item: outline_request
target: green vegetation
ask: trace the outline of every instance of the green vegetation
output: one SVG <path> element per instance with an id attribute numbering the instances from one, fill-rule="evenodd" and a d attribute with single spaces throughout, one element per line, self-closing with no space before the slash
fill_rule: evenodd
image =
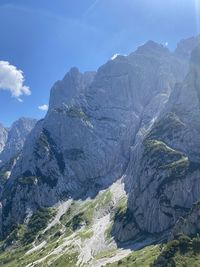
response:
<path id="1" fill-rule="evenodd" d="M 156 259 L 160 252 L 160 246 L 158 245 L 154 246 L 149 246 L 137 251 L 135 251 L 130 254 L 126 257 L 114 263 L 105 265 L 107 267 L 149 267 L 152 262 Z"/>
<path id="2" fill-rule="evenodd" d="M 18 183 L 23 186 L 24 185 L 32 185 L 36 183 L 37 183 L 38 178 L 35 176 L 25 176 L 27 177 L 23 177 L 19 178 Z"/>
<path id="3" fill-rule="evenodd" d="M 35 262 L 40 259 L 45 259 L 34 266 L 38 267 L 55 266 L 65 267 L 69 266 L 71 267 L 76 266 L 76 263 L 78 254 L 76 245 L 66 244 L 66 239 L 73 233 L 75 233 L 74 239 L 81 239 L 82 242 L 92 237 L 93 233 L 91 226 L 94 218 L 100 213 L 110 209 L 113 205 L 112 200 L 112 194 L 109 189 L 103 192 L 102 192 L 93 199 L 89 199 L 83 202 L 81 201 L 74 201 L 64 215 L 60 218 L 60 224 L 56 224 L 45 232 L 41 231 L 45 229 L 55 212 L 52 208 L 42 208 L 36 211 L 31 217 L 27 225 L 20 225 L 6 238 L 8 239 L 0 244 L 0 261 L 4 267 L 24 267 L 31 263 Z M 33 241 L 36 246 L 41 244 L 43 241 L 47 241 L 37 250 L 33 250 L 30 254 L 25 254 L 31 249 L 33 249 Z M 62 245 L 60 255 L 50 254 L 56 249 Z M 121 200 L 119 207 L 123 207 Z M 84 228 L 80 228 L 83 224 Z M 103 254 L 98 256 L 100 257 L 104 255 Z M 7 242 L 6 246 L 3 245 Z M 61 256 L 58 259 L 57 256 Z"/>
<path id="4" fill-rule="evenodd" d="M 155 123 L 155 124 L 153 128 L 149 134 L 148 135 L 148 139 L 154 139 L 167 138 L 170 140 L 174 138 L 175 137 L 179 137 L 180 130 L 181 131 L 185 126 L 184 124 L 175 113 L 171 112 L 169 113 L 167 113 L 162 119 Z"/>
<path id="5" fill-rule="evenodd" d="M 117 251 L 115 250 L 117 249 L 113 249 L 109 250 L 103 251 L 99 253 L 95 256 L 95 259 L 98 259 L 96 260 L 104 258 L 109 258 L 115 256 Z"/>
<path id="6" fill-rule="evenodd" d="M 170 163 L 176 161 L 180 160 L 184 155 L 184 154 L 167 146 L 164 142 L 156 140 L 146 140 L 144 143 L 145 149 L 144 153 L 146 157 L 148 154 L 148 156 L 155 157 L 158 162 L 158 163 L 156 164 L 161 165 L 166 162 Z"/>
<path id="7" fill-rule="evenodd" d="M 82 226 L 85 225 L 83 226 L 89 227 L 91 224 L 94 218 L 95 214 L 95 212 L 100 210 L 102 208 L 106 208 L 106 206 L 109 206 L 112 200 L 112 193 L 108 190 L 98 195 L 94 200 L 90 200 L 86 201 L 83 205 L 79 203 L 72 203 L 71 207 L 67 210 L 67 211 L 61 218 L 61 222 L 68 228 L 69 232 L 77 230 Z"/>
<path id="8" fill-rule="evenodd" d="M 121 198 L 117 205 L 115 209 L 115 215 L 114 219 L 117 220 L 121 220 L 125 217 L 127 210 L 127 199 L 125 198 Z"/>
<path id="9" fill-rule="evenodd" d="M 93 231 L 89 229 L 90 230 L 84 230 L 80 231 L 78 235 L 81 239 L 81 241 L 83 241 L 92 237 L 93 235 Z"/>
<path id="10" fill-rule="evenodd" d="M 26 226 L 24 225 L 18 225 L 8 236 L 4 242 L 4 246 L 7 247 L 17 242 L 22 240 L 26 231 Z"/>
<path id="11" fill-rule="evenodd" d="M 62 174 L 64 173 L 65 165 L 64 159 L 62 154 L 57 146 L 55 141 L 52 137 L 48 130 L 44 128 L 37 140 L 36 143 L 36 145 L 34 151 L 36 158 L 42 158 L 44 154 L 45 154 L 47 149 L 49 150 L 49 158 L 55 158 L 58 166 Z M 57 179 L 51 175 L 48 176 L 44 175 L 40 169 L 37 169 L 36 174 L 40 179 L 40 181 L 47 184 L 53 188 L 57 183 Z"/>
<path id="12" fill-rule="evenodd" d="M 160 195 L 162 190 L 166 184 L 170 183 L 175 180 L 178 179 L 182 179 L 187 175 L 185 174 L 191 173 L 200 167 L 195 164 L 190 162 L 187 156 L 179 151 L 173 149 L 166 145 L 164 142 L 156 140 L 146 140 L 144 143 L 145 150 L 144 151 L 144 161 L 146 165 L 146 160 L 148 160 L 148 164 L 152 167 L 151 168 L 156 170 L 157 173 L 160 169 L 160 173 L 162 174 L 162 171 L 166 171 L 165 177 L 164 178 L 157 189 L 157 194 Z"/>
<path id="13" fill-rule="evenodd" d="M 26 254 L 26 252 L 32 247 L 30 246 L 22 246 L 15 249 L 10 250 L 0 251 L 0 265 L 4 267 L 27 267 L 27 265 L 43 258 L 44 257 L 49 256 L 42 261 L 42 262 L 35 265 L 33 266 L 40 267 L 46 267 L 48 261 L 54 259 L 55 255 L 53 256 L 49 254 L 58 246 L 58 242 L 52 242 L 48 244 L 44 247 L 41 249 L 30 254 Z M 64 267 L 74 267 L 77 260 L 77 252 L 72 248 L 70 248 L 69 252 L 66 253 L 62 255 L 54 262 L 50 265 L 47 266 L 55 267 L 53 266 Z"/>
<path id="14" fill-rule="evenodd" d="M 88 120 L 89 122 L 89 119 L 87 115 L 81 110 L 77 107 L 73 106 L 69 107 L 71 108 L 68 108 L 67 112 L 68 116 L 72 117 L 79 118 L 87 122 Z"/>
<path id="15" fill-rule="evenodd" d="M 107 228 L 104 233 L 105 238 L 108 239 L 112 238 L 112 230 L 114 222 L 110 223 L 110 224 Z"/>
<path id="16" fill-rule="evenodd" d="M 76 265 L 76 263 L 78 258 L 78 254 L 76 252 L 69 254 L 65 254 L 60 257 L 54 262 L 50 265 L 47 266 L 51 267 L 75 267 Z M 40 267 L 46 267 L 46 265 L 40 265 Z"/>
<path id="17" fill-rule="evenodd" d="M 38 233 L 46 227 L 50 219 L 52 218 L 53 214 L 54 214 L 52 209 L 48 208 L 41 208 L 35 212 L 32 216 L 27 226 L 27 230 L 24 235 L 23 240 L 24 243 L 27 244 L 33 242 Z"/>
<path id="18" fill-rule="evenodd" d="M 89 225 L 90 222 L 87 219 L 87 217 L 85 217 L 83 212 L 81 212 L 77 214 L 73 217 L 72 218 L 66 225 L 66 227 L 68 227 L 73 231 L 75 231 L 79 229 L 80 227 L 81 229 L 81 226 L 85 224 L 88 225 Z"/>
<path id="19" fill-rule="evenodd" d="M 152 267 L 161 267 L 159 266 L 166 267 L 195 267 L 200 266 L 200 238 L 196 237 L 191 239 L 187 236 L 183 235 L 179 235 L 175 240 L 169 242 L 163 249 L 158 257 L 155 261 L 151 266 Z"/>
<path id="20" fill-rule="evenodd" d="M 189 162 L 189 161 L 187 157 L 182 157 L 181 159 L 173 162 L 169 164 L 162 166 L 161 167 L 161 168 L 166 169 L 171 169 L 175 171 L 179 169 L 188 169 L 190 163 Z"/>

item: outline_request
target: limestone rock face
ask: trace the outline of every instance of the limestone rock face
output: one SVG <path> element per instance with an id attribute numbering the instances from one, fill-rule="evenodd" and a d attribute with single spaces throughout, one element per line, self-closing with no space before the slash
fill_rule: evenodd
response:
<path id="1" fill-rule="evenodd" d="M 199 135 L 200 129 L 200 45 L 192 51 L 189 73 L 182 84 L 177 85 L 171 94 L 169 100 L 162 113 L 146 134 L 141 142 L 138 142 L 132 150 L 130 160 L 126 174 L 127 187 L 129 187 L 129 195 L 128 208 L 135 225 L 130 231 L 133 236 L 138 234 L 138 231 L 153 234 L 162 233 L 173 227 L 178 219 L 182 216 L 186 216 L 195 202 L 199 200 L 200 196 L 200 185 L 199 181 L 200 175 L 200 139 Z M 126 229 L 126 222 L 124 222 L 123 228 Z"/>
<path id="2" fill-rule="evenodd" d="M 9 198 L 4 192 L 2 198 L 2 232 L 14 223 L 22 221 L 30 210 L 34 210 L 39 206 L 51 206 L 61 199 L 70 197 L 77 198 L 84 198 L 95 195 L 100 189 L 107 187 L 124 174 L 130 159 L 130 153 L 137 144 L 141 142 L 146 134 L 163 111 L 170 95 L 176 83 L 182 81 L 184 74 L 182 70 L 182 61 L 163 46 L 150 41 L 128 56 L 119 56 L 115 59 L 109 61 L 98 69 L 97 73 L 81 73 L 75 68 L 71 69 L 66 75 L 63 80 L 56 83 L 51 90 L 49 109 L 45 119 L 38 122 L 26 141 L 21 156 L 12 172 L 11 176 L 5 190 L 10 190 Z"/>
<path id="3" fill-rule="evenodd" d="M 191 53 L 200 43 L 200 35 L 196 36 L 190 38 L 184 39 L 179 42 L 175 51 L 176 55 L 183 58 L 188 59 L 190 59 Z"/>
<path id="4" fill-rule="evenodd" d="M 0 153 L 2 152 L 5 146 L 5 145 L 7 138 L 8 134 L 8 130 L 1 124 L 0 125 Z"/>
<path id="5" fill-rule="evenodd" d="M 25 141 L 28 135 L 35 125 L 36 123 L 36 119 L 22 118 L 13 123 L 13 124 L 10 129 L 5 129 L 4 127 L 0 125 L 0 145 L 1 149 L 0 152 L 0 198 L 2 193 L 4 186 L 10 177 L 12 171 L 18 159 L 22 149 Z"/>
<path id="6" fill-rule="evenodd" d="M 170 239 L 173 239 L 176 235 L 180 234 L 184 234 L 190 236 L 194 236 L 199 233 L 200 229 L 200 220 L 199 222 L 200 214 L 200 203 L 198 202 L 194 204 L 191 210 L 187 214 L 184 218 L 182 217 L 180 217 L 177 221 L 170 234 Z"/>
<path id="7" fill-rule="evenodd" d="M 20 119 L 13 123 L 13 124 L 9 130 L 4 130 L 3 134 L 4 136 L 4 145 L 2 148 L 0 155 L 0 162 L 1 160 L 0 166 L 4 165 L 7 162 L 14 157 L 21 151 L 27 136 L 36 124 L 36 120 L 34 119 L 24 118 L 20 118 Z"/>

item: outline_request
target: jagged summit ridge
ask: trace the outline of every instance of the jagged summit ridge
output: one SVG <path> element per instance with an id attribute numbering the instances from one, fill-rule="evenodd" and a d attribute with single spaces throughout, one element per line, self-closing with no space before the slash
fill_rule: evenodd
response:
<path id="1" fill-rule="evenodd" d="M 128 195 L 128 211 L 119 216 L 114 218 L 112 233 L 117 242 L 124 242 L 147 233 L 152 234 L 160 234 L 173 228 L 179 216 L 184 216 L 198 198 L 200 193 L 198 181 L 199 171 L 199 113 L 198 92 L 199 78 L 195 68 L 188 61 L 186 57 L 182 58 L 165 47 L 150 41 L 128 56 L 121 56 L 109 61 L 94 72 L 81 73 L 77 68 L 72 68 L 61 81 L 56 82 L 51 91 L 49 109 L 44 119 L 38 122 L 27 138 L 15 166 L 12 170 L 3 190 L 1 199 L 2 209 L 0 224 L 2 236 L 6 236 L 15 224 L 24 224 L 39 207 L 51 207 L 64 200 L 76 201 L 77 199 L 84 202 L 89 197 L 95 200 L 100 190 L 110 188 L 114 182 L 123 177 Z M 198 52 L 194 51 L 191 57 L 196 63 Z M 189 74 L 184 77 L 190 64 Z"/>
<path id="2" fill-rule="evenodd" d="M 180 57 L 187 59 L 190 59 L 191 53 L 193 49 L 194 51 L 195 47 L 197 47 L 200 43 L 200 35 L 196 36 L 189 38 L 181 40 L 177 45 L 177 47 L 175 51 L 175 54 Z"/>
<path id="3" fill-rule="evenodd" d="M 143 139 L 145 134 L 160 115 L 168 100 L 169 96 L 175 85 L 181 78 L 182 62 L 164 48 L 150 41 L 146 46 L 129 56 L 109 61 L 105 64 L 95 73 L 80 73 L 77 68 L 72 68 L 65 76 L 62 81 L 58 81 L 53 87 L 51 91 L 49 110 L 44 120 L 38 122 L 25 142 L 21 156 L 14 167 L 2 198 L 4 202 L 2 212 L 2 232 L 6 232 L 13 223 L 22 223 L 30 211 L 36 209 L 40 206 L 52 206 L 65 196 L 85 198 L 89 195 L 94 197 L 100 189 L 106 188 L 123 175 L 130 160 L 130 152 L 135 145 Z M 21 178 L 30 180 L 30 184 L 21 184 Z M 8 204 L 16 207 L 5 213 Z M 6 190 L 10 190 L 9 198 Z"/>
<path id="4" fill-rule="evenodd" d="M 49 106 L 49 110 L 63 106 L 63 104 L 68 105 L 73 105 L 80 96 L 80 95 L 84 93 L 84 89 L 91 84 L 94 79 L 96 72 L 86 72 L 82 74 L 76 67 L 74 67 L 70 69 L 70 70 L 61 81 L 56 82 L 54 86 L 52 87 L 50 97 Z"/>
<path id="5" fill-rule="evenodd" d="M 163 54 L 168 54 L 170 53 L 169 49 L 165 46 L 161 44 L 159 44 L 151 40 L 149 41 L 148 41 L 143 45 L 138 47 L 138 50 L 137 48 L 136 53 L 142 53 L 147 54 L 145 53 L 152 54 L 156 54 L 154 53 Z"/>
<path id="6" fill-rule="evenodd" d="M 119 236 L 120 239 L 125 236 L 135 238 L 140 233 L 149 233 L 153 234 L 166 232 L 175 225 L 180 216 L 186 216 L 189 211 L 192 207 L 200 198 L 200 186 L 199 182 L 200 170 L 199 143 L 200 119 L 199 90 L 200 86 L 199 73 L 199 47 L 192 52 L 189 72 L 182 84 L 177 86 L 171 95 L 165 108 L 160 116 L 152 126 L 150 130 L 144 137 L 143 141 L 133 150 L 129 166 L 126 173 L 129 190 L 129 199 L 128 203 L 129 211 L 132 215 L 132 230 L 127 232 L 126 228 L 130 229 L 130 225 L 121 223 L 122 231 Z M 116 223 L 116 230 L 120 226 Z"/>
<path id="7" fill-rule="evenodd" d="M 27 136 L 33 128 L 35 125 L 37 120 L 29 118 L 20 118 L 12 124 L 12 125 L 9 129 L 1 128 L 0 130 L 0 134 L 3 133 L 4 137 L 4 145 L 0 154 L 0 156 L 1 166 L 17 155 L 21 150 L 25 141 Z"/>

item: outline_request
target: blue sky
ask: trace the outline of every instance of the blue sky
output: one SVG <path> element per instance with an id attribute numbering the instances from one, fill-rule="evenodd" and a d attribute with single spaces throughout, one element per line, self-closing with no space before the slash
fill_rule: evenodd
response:
<path id="1" fill-rule="evenodd" d="M 199 34 L 199 17 L 200 0 L 103 0 L 0 0 L 0 34 L 1 38 L 0 45 L 0 76 L 0 121 L 8 127 L 13 121 L 22 116 L 41 118 L 46 114 L 37 107 L 48 103 L 50 88 L 56 80 L 61 79 L 71 66 L 76 66 L 82 71 L 95 70 L 104 63 L 116 53 L 127 54 L 135 50 L 137 46 L 150 39 L 164 44 L 168 42 L 170 49 L 174 49 L 177 42 L 181 39 Z M 4 86 L 9 87 L 10 83 L 13 90 L 17 89 L 23 91 L 23 95 L 17 94 L 8 90 L 2 90 Z M 24 71 L 22 75 L 18 70 Z"/>

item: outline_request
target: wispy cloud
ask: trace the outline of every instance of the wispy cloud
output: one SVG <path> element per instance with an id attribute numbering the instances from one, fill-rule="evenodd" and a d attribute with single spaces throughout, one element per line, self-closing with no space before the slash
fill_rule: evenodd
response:
<path id="1" fill-rule="evenodd" d="M 44 105 L 38 106 L 39 111 L 40 110 L 43 111 L 47 111 L 48 109 L 48 105 L 46 104 L 42 104 Z"/>
<path id="2" fill-rule="evenodd" d="M 22 71 L 17 69 L 16 66 L 11 65 L 9 62 L 5 61 L 0 61 L 0 90 L 6 90 L 10 92 L 12 97 L 18 98 L 17 99 L 21 102 L 22 102 L 22 98 L 21 100 L 20 96 L 25 95 L 30 95 L 31 93 L 29 87 L 25 86 L 24 83 L 24 76 Z"/>

